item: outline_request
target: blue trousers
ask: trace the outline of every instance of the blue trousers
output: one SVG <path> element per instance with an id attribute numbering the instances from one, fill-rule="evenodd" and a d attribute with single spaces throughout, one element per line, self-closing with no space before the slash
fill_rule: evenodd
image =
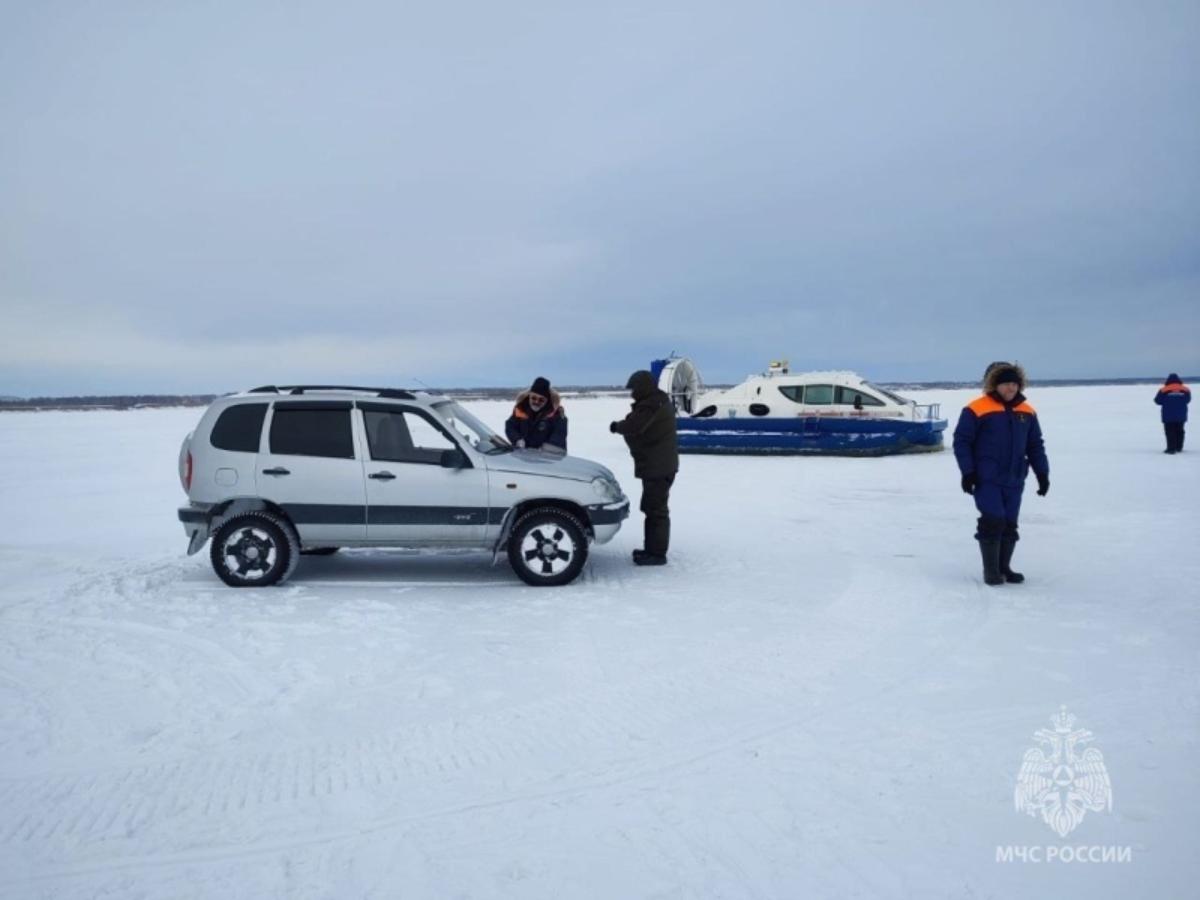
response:
<path id="1" fill-rule="evenodd" d="M 976 485 L 974 496 L 975 503 L 980 514 L 976 539 L 999 539 L 1002 535 L 1006 540 L 1015 540 L 1019 537 L 1017 528 L 1024 484 L 1010 487 L 988 482 L 983 482 Z"/>

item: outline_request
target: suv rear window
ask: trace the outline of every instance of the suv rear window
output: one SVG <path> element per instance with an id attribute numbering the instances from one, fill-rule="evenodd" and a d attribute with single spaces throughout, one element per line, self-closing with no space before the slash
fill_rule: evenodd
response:
<path id="1" fill-rule="evenodd" d="M 213 427 L 210 437 L 211 446 L 222 450 L 257 453 L 259 449 L 262 427 L 268 405 L 264 403 L 250 403 L 231 406 L 222 412 Z"/>
<path id="2" fill-rule="evenodd" d="M 270 450 L 272 454 L 354 459 L 350 404 L 322 403 L 276 404 L 269 435 Z"/>

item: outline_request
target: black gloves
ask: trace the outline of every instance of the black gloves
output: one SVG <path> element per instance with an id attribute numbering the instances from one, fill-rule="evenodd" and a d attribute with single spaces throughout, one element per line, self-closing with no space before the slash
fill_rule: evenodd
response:
<path id="1" fill-rule="evenodd" d="M 619 422 L 614 421 L 610 423 L 609 429 L 611 433 L 618 433 L 618 428 Z"/>
<path id="2" fill-rule="evenodd" d="M 973 495 L 977 484 L 977 478 L 975 473 L 962 474 L 961 481 L 962 491 L 969 495 Z M 1049 490 L 1050 484 L 1048 475 L 1035 474 L 1037 479 L 1038 487 L 1037 494 L 1045 497 Z"/>

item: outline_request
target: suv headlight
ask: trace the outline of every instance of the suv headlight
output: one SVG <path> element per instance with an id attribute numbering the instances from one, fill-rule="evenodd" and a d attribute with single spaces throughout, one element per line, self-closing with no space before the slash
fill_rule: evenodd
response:
<path id="1" fill-rule="evenodd" d="M 606 502 L 614 502 L 620 499 L 622 495 L 619 485 L 615 481 L 602 477 L 597 477 L 592 480 L 591 484 L 594 491 L 600 498 Z"/>

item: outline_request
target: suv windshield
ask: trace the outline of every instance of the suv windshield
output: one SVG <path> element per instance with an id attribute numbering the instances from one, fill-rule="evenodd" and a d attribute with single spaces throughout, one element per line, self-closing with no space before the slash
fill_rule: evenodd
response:
<path id="1" fill-rule="evenodd" d="M 485 454 L 495 454 L 513 451 L 512 445 L 505 439 L 455 401 L 442 401 L 431 405 L 441 420 L 467 441 L 476 450 Z"/>

